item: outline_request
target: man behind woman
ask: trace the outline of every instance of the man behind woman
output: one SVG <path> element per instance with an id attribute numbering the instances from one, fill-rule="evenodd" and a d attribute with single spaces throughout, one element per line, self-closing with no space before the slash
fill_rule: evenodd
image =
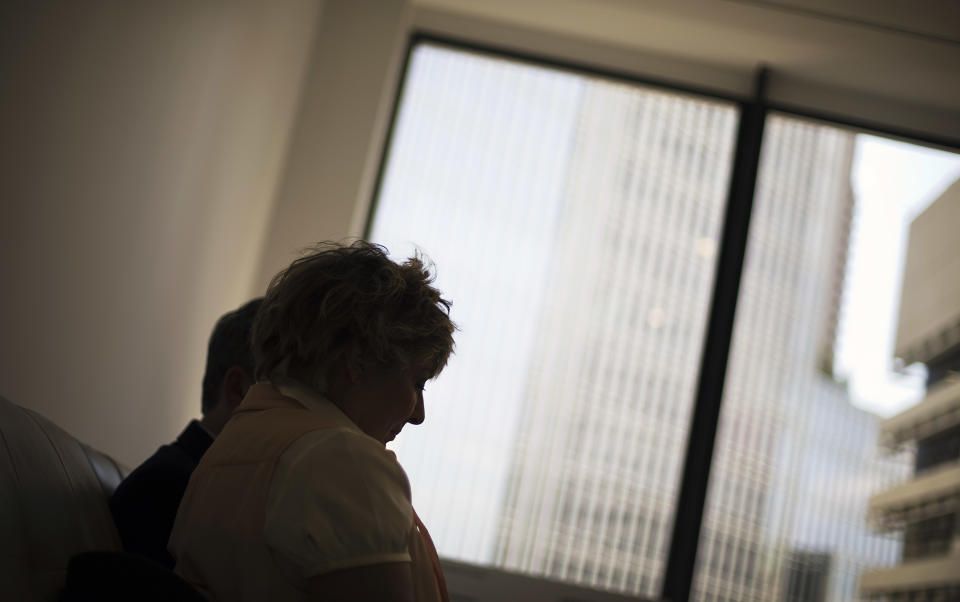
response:
<path id="1" fill-rule="evenodd" d="M 209 339 L 206 366 L 202 383 L 201 420 L 192 420 L 175 441 L 162 447 L 129 475 L 117 488 L 109 502 L 112 515 L 125 550 L 151 559 L 171 570 L 175 562 L 167 550 L 167 544 L 178 508 L 193 470 L 253 383 L 253 360 L 250 348 L 250 331 L 261 302 L 259 297 L 222 316 L 217 322 Z"/>
<path id="2" fill-rule="evenodd" d="M 394 454 L 384 448 L 408 423 L 419 424 L 424 421 L 423 387 L 441 372 L 452 350 L 454 326 L 449 317 L 449 304 L 431 284 L 432 275 L 417 256 L 399 265 L 389 259 L 383 248 L 361 241 L 348 246 L 324 243 L 277 275 L 269 286 L 253 328 L 252 343 L 257 381 L 193 473 L 177 517 L 169 543 L 178 574 L 214 600 L 373 600 L 386 601 L 447 600 L 447 594 L 435 549 L 412 507 L 409 483 Z"/>

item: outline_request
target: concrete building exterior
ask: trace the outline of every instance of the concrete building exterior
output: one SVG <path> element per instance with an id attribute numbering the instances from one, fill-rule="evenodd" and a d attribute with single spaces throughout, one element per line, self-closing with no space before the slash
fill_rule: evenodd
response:
<path id="1" fill-rule="evenodd" d="M 908 362 L 922 362 L 928 366 L 928 393 L 922 402 L 883 423 L 880 444 L 887 449 L 912 448 L 916 451 L 913 477 L 896 487 L 873 496 L 869 502 L 869 518 L 877 529 L 902 533 L 904 541 L 901 565 L 864 574 L 860 582 L 861 593 L 870 599 L 885 602 L 903 602 L 960 600 L 960 239 L 955 232 L 960 219 L 960 184 L 960 179 L 911 224 L 897 336 L 897 355 Z"/>

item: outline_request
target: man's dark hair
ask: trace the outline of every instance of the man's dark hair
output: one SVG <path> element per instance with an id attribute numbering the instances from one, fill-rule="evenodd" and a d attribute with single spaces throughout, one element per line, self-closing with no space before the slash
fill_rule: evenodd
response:
<path id="1" fill-rule="evenodd" d="M 234 366 L 241 366 L 252 378 L 254 365 L 251 344 L 251 327 L 263 300 L 262 296 L 249 302 L 239 308 L 222 316 L 215 325 L 209 341 L 206 366 L 202 384 L 202 411 L 206 413 L 215 406 L 219 399 L 222 382 L 228 370 Z"/>

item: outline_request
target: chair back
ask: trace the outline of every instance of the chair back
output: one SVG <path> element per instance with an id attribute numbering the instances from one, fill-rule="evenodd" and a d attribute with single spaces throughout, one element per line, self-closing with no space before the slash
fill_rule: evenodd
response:
<path id="1" fill-rule="evenodd" d="M 0 589 L 4 599 L 28 602 L 46 602 L 56 600 L 63 586 L 69 561 L 76 554 L 94 550 L 122 550 L 121 544 L 108 507 L 109 497 L 128 471 L 109 457 L 82 443 L 42 416 L 0 397 Z"/>

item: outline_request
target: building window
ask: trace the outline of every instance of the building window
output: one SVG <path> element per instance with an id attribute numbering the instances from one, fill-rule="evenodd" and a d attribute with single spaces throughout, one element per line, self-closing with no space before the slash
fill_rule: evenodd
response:
<path id="1" fill-rule="evenodd" d="M 927 438 L 919 440 L 917 444 L 915 471 L 919 473 L 948 463 L 960 460 L 960 425 Z"/>
<path id="2" fill-rule="evenodd" d="M 933 517 L 907 525 L 904 534 L 903 561 L 907 561 L 930 556 L 944 555 L 950 551 L 955 532 L 956 518 L 956 513 L 950 513 L 945 515 Z"/>

